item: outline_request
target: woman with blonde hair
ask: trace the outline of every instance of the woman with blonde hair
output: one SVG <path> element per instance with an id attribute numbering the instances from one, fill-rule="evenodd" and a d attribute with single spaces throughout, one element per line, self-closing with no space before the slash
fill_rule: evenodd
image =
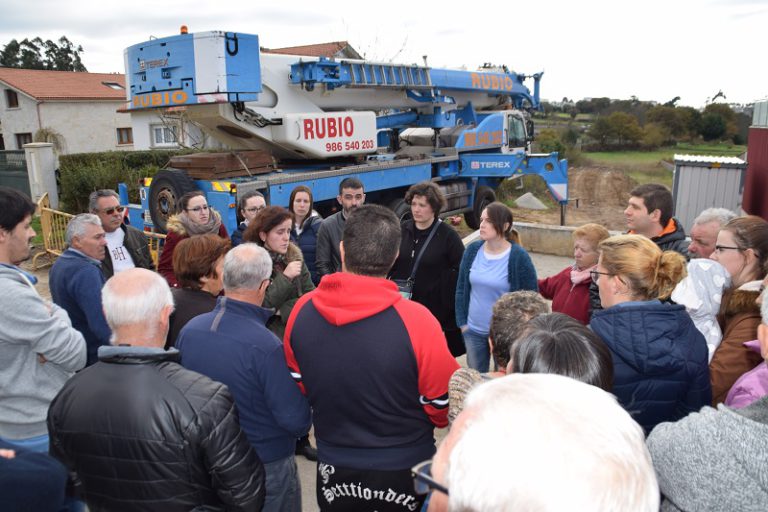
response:
<path id="1" fill-rule="evenodd" d="M 593 331 L 601 337 L 611 351 L 614 365 L 614 393 L 622 405 L 648 433 L 660 422 L 675 421 L 711 402 L 708 363 L 708 350 L 704 337 L 694 324 L 683 306 L 666 302 L 677 284 L 685 275 L 686 262 L 684 257 L 673 251 L 661 251 L 658 246 L 646 237 L 638 235 L 621 235 L 606 239 L 597 247 L 600 252 L 597 268 L 591 272 L 593 280 L 597 283 L 603 310 L 594 312 L 590 325 Z"/>
<path id="2" fill-rule="evenodd" d="M 590 271 L 594 269 L 597 264 L 599 254 L 597 248 L 599 244 L 610 236 L 608 230 L 602 226 L 592 223 L 587 223 L 574 230 L 573 234 L 574 244 L 574 263 L 557 274 L 538 281 L 539 291 L 543 297 L 552 301 L 552 311 L 565 314 L 577 320 L 583 324 L 588 324 L 591 314 L 589 300 L 589 290 L 591 282 Z"/>

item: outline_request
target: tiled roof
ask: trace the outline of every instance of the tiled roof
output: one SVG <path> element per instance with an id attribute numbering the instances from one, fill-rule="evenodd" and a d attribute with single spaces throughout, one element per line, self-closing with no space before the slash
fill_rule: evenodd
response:
<path id="1" fill-rule="evenodd" d="M 347 41 L 332 42 L 317 44 L 280 48 L 272 49 L 262 48 L 263 53 L 269 53 L 295 55 L 322 57 L 330 58 L 335 56 L 340 52 L 351 47 Z M 352 52 L 357 53 L 352 48 Z"/>
<path id="2" fill-rule="evenodd" d="M 21 69 L 0 67 L 0 82 L 19 90 L 38 100 L 106 100 L 110 101 L 125 100 L 125 76 L 121 74 L 109 74 Z M 122 88 L 116 89 L 104 84 L 107 83 L 119 84 Z"/>

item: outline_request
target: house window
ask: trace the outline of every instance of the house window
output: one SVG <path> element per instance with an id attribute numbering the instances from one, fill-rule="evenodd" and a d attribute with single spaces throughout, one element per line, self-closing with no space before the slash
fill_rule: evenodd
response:
<path id="1" fill-rule="evenodd" d="M 114 82 L 102 82 L 102 84 L 112 89 L 117 90 L 124 90 L 124 88 L 121 84 Z"/>
<path id="2" fill-rule="evenodd" d="M 14 91 L 6 88 L 5 92 L 6 100 L 6 104 L 7 108 L 18 108 L 19 106 L 17 93 Z"/>
<path id="3" fill-rule="evenodd" d="M 23 145 L 28 144 L 33 142 L 32 135 L 31 133 L 15 133 L 17 148 L 19 149 L 23 149 Z"/>
<path id="4" fill-rule="evenodd" d="M 133 144 L 132 128 L 117 128 L 117 137 L 118 145 Z"/>
<path id="5" fill-rule="evenodd" d="M 155 125 L 151 126 L 152 145 L 156 147 L 165 146 L 177 146 L 177 126 Z"/>

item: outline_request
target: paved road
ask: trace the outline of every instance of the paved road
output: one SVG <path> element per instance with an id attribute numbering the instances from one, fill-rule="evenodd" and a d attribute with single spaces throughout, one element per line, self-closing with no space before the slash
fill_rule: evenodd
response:
<path id="1" fill-rule="evenodd" d="M 316 463 L 311 462 L 302 457 L 297 457 L 297 462 L 302 488 L 303 511 L 312 512 L 319 510 L 315 497 Z M 531 256 L 539 277 L 547 277 L 557 273 L 572 262 L 571 258 L 531 253 Z M 50 299 L 50 292 L 48 286 L 48 268 L 34 272 L 38 279 L 37 289 L 44 298 Z M 446 435 L 448 429 L 436 429 L 435 436 L 438 442 Z M 466 366 L 466 359 L 464 355 L 458 359 L 461 365 Z M 312 431 L 310 436 L 313 447 L 315 445 Z"/>

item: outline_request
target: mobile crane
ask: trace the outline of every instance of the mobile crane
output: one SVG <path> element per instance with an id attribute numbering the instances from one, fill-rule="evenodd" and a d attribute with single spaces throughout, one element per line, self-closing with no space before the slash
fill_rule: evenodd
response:
<path id="1" fill-rule="evenodd" d="M 567 202 L 567 162 L 554 153 L 532 155 L 533 125 L 529 112 L 539 108 L 540 72 L 531 77 L 488 66 L 477 72 L 355 60 L 262 53 L 257 35 L 218 31 L 189 34 L 184 31 L 179 35 L 147 41 L 125 49 L 126 85 L 129 111 L 152 108 L 184 107 L 188 118 L 217 140 L 234 149 L 268 151 L 276 163 L 267 173 L 250 176 L 247 168 L 241 176 L 224 181 L 193 179 L 178 169 L 163 169 L 152 179 L 146 179 L 141 190 L 141 209 L 130 221 L 162 230 L 180 195 L 191 190 L 202 189 L 230 232 L 237 226 L 236 197 L 252 189 L 261 190 L 270 205 L 288 206 L 290 191 L 299 184 L 311 187 L 317 209 L 323 213 L 335 206 L 339 182 L 352 175 L 364 183 L 367 201 L 387 205 L 402 217 L 409 212 L 402 198 L 407 187 L 422 180 L 433 180 L 444 192 L 448 205 L 442 216 L 464 213 L 467 225 L 477 229 L 482 209 L 496 198 L 494 190 L 507 178 L 533 173 L 543 177 L 553 197 L 562 205 Z M 528 78 L 534 79 L 534 94 L 522 82 Z"/>

